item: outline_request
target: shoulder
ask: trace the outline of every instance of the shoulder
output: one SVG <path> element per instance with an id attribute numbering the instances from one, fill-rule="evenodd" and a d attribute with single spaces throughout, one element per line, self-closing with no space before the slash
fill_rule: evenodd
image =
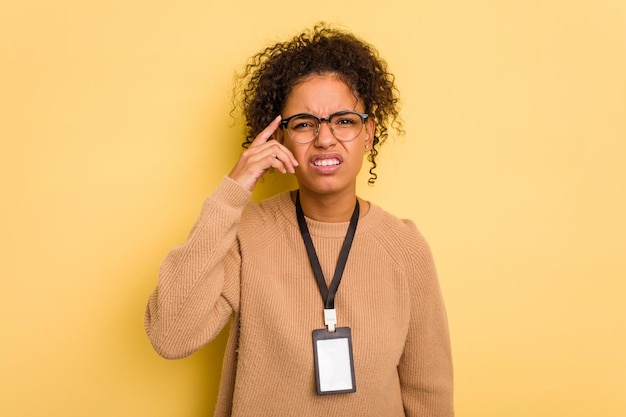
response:
<path id="1" fill-rule="evenodd" d="M 370 209 L 362 222 L 362 228 L 365 233 L 372 234 L 388 241 L 389 244 L 400 244 L 404 245 L 409 244 L 421 246 L 428 246 L 424 237 L 413 220 L 409 219 L 400 218 L 394 215 L 375 204 L 370 203 Z"/>
<path id="2" fill-rule="evenodd" d="M 420 231 L 413 220 L 400 218 L 392 214 L 375 204 L 370 203 L 370 210 L 364 218 L 362 232 L 370 238 L 379 242 L 383 249 L 400 262 L 405 263 L 414 263 L 423 264 L 432 262 L 432 254 L 428 243 L 424 236 Z"/>
<path id="3" fill-rule="evenodd" d="M 252 231 L 265 228 L 282 228 L 282 224 L 286 226 L 292 223 L 295 224 L 295 212 L 288 192 L 284 192 L 273 196 L 259 202 L 251 200 L 247 203 L 243 211 L 240 228 L 244 230 Z"/>

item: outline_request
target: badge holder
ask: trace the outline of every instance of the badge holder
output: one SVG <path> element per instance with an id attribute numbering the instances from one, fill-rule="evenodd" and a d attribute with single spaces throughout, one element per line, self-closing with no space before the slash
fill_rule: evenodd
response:
<path id="1" fill-rule="evenodd" d="M 317 394 L 321 395 L 351 393 L 356 392 L 356 388 L 352 350 L 351 332 L 349 327 L 338 327 L 332 332 L 326 329 L 313 330 L 313 343 L 317 390 Z"/>

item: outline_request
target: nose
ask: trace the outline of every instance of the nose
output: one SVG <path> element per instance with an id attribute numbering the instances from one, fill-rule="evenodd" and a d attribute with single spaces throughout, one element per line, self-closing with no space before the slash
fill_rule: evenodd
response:
<path id="1" fill-rule="evenodd" d="M 314 143 L 315 143 L 315 146 L 320 148 L 325 149 L 335 145 L 337 140 L 334 136 L 330 124 L 326 121 L 322 121 L 319 125 Z"/>

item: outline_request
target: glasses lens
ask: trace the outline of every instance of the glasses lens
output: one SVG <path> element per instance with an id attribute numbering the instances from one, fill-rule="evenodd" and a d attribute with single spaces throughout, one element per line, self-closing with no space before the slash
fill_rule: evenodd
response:
<path id="1" fill-rule="evenodd" d="M 315 118 L 311 116 L 303 115 L 294 118 L 290 120 L 287 127 L 290 137 L 295 141 L 301 143 L 307 143 L 314 140 L 319 127 L 319 121 Z"/>
<path id="2" fill-rule="evenodd" d="M 363 125 L 363 121 L 360 115 L 350 112 L 343 113 L 339 113 L 332 116 L 331 121 L 332 130 L 336 138 L 343 141 L 349 141 L 355 139 L 361 132 Z"/>

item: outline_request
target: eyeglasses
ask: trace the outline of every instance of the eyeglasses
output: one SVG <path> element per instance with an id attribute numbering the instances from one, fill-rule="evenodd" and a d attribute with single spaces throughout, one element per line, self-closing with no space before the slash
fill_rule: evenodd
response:
<path id="1" fill-rule="evenodd" d="M 361 133 L 363 126 L 369 115 L 349 110 L 343 110 L 332 114 L 326 118 L 321 118 L 313 114 L 303 113 L 286 118 L 281 121 L 282 127 L 287 130 L 289 137 L 295 142 L 301 144 L 306 144 L 312 142 L 319 135 L 320 127 L 322 122 L 328 122 L 332 133 L 335 138 L 343 142 L 353 141 Z"/>

